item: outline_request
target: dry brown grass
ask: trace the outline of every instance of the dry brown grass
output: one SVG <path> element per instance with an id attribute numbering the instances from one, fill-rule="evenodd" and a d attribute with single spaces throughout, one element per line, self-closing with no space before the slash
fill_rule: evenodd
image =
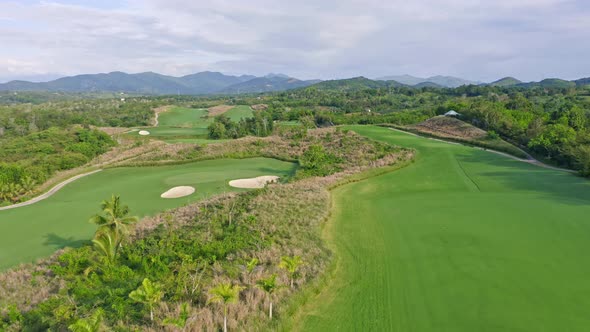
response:
<path id="1" fill-rule="evenodd" d="M 251 108 L 254 110 L 265 110 L 269 107 L 268 106 L 267 104 L 256 104 L 251 106 Z"/>
<path id="2" fill-rule="evenodd" d="M 215 106 L 208 108 L 209 115 L 210 117 L 214 117 L 222 114 L 226 112 L 235 107 L 236 106 L 228 105 L 218 105 L 216 106 Z"/>
<path id="3" fill-rule="evenodd" d="M 487 134 L 485 131 L 463 121 L 452 117 L 438 116 L 427 120 L 412 127 L 417 131 L 429 134 L 435 134 L 441 136 L 450 138 L 469 139 L 477 140 L 485 138 Z"/>
<path id="4" fill-rule="evenodd" d="M 112 136 L 124 133 L 130 130 L 130 128 L 122 127 L 97 127 L 91 126 L 92 129 L 96 129 L 102 131 L 107 134 Z"/>

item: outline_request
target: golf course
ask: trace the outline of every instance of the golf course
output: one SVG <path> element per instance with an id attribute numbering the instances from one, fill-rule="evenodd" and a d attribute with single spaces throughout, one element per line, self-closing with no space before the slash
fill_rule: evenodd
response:
<path id="1" fill-rule="evenodd" d="M 295 164 L 267 158 L 253 158 L 249 159 L 221 159 L 169 166 L 111 168 L 79 179 L 67 185 L 49 198 L 31 205 L 8 210 L 0 211 L 0 270 L 48 256 L 58 249 L 65 247 L 75 247 L 89 242 L 97 227 L 88 222 L 89 218 L 100 211 L 100 203 L 114 194 L 121 196 L 130 207 L 132 215 L 140 217 L 150 215 L 218 194 L 231 191 L 244 191 L 229 186 L 228 182 L 235 179 L 256 177 L 266 175 L 287 176 L 295 170 Z M 197 190 L 191 195 L 179 198 L 169 199 L 161 198 L 159 195 L 176 186 L 192 186 Z"/>
<path id="2" fill-rule="evenodd" d="M 173 143 L 179 142 L 198 143 L 202 143 L 206 142 L 208 127 L 214 120 L 214 118 L 207 109 L 181 107 L 175 106 L 160 114 L 159 113 L 157 126 L 143 129 L 149 132 L 149 136 L 161 139 Z M 252 109 L 248 106 L 234 106 L 221 114 L 236 122 L 243 118 L 247 118 L 252 117 Z M 135 131 L 131 133 L 136 137 L 140 131 Z"/>
<path id="3" fill-rule="evenodd" d="M 332 216 L 323 233 L 337 258 L 325 288 L 302 308 L 296 322 L 298 331 L 587 331 L 590 324 L 588 309 L 590 305 L 590 267 L 585 258 L 590 246 L 590 181 L 568 173 L 543 168 L 479 149 L 422 138 L 380 127 L 366 126 L 349 126 L 352 131 L 377 140 L 417 150 L 415 162 L 402 169 L 333 190 Z"/>

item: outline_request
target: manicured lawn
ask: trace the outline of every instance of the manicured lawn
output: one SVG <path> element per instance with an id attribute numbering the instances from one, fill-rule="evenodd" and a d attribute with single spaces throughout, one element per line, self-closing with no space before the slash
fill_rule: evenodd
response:
<path id="1" fill-rule="evenodd" d="M 208 111 L 205 109 L 199 109 L 179 107 L 172 107 L 169 111 L 161 113 L 158 118 L 158 127 L 173 127 L 196 128 L 202 127 L 206 128 L 209 124 L 211 119 L 208 118 Z"/>
<path id="2" fill-rule="evenodd" d="M 242 118 L 248 118 L 253 116 L 253 112 L 250 106 L 241 105 L 233 108 L 224 113 L 227 117 L 228 117 L 233 121 L 238 121 Z"/>
<path id="3" fill-rule="evenodd" d="M 334 203 L 333 216 L 325 230 L 326 236 L 339 258 L 334 278 L 320 295 L 304 308 L 297 327 L 303 331 L 532 331 L 588 331 L 590 324 L 590 264 L 587 258 L 590 246 L 590 181 L 562 172 L 545 169 L 484 151 L 415 137 L 384 128 L 355 126 L 349 128 L 371 138 L 417 149 L 418 155 L 414 163 L 403 169 L 333 190 Z"/>
<path id="4" fill-rule="evenodd" d="M 90 239 L 96 227 L 88 222 L 89 218 L 100 210 L 100 202 L 114 194 L 121 195 L 123 202 L 129 206 L 133 215 L 145 216 L 224 192 L 242 190 L 230 187 L 227 183 L 232 179 L 265 175 L 274 175 L 285 176 L 294 172 L 295 164 L 265 158 L 254 158 L 241 160 L 227 159 L 207 161 L 181 165 L 154 167 L 108 169 L 78 180 L 68 185 L 49 198 L 32 205 L 10 210 L 0 211 L 0 270 L 25 262 L 31 262 L 38 258 L 45 257 L 62 247 L 83 245 Z M 163 199 L 159 196 L 171 187 L 186 185 L 196 187 L 196 192 L 190 196 L 174 199 Z"/>
<path id="5" fill-rule="evenodd" d="M 157 127 L 148 127 L 143 129 L 151 132 L 148 137 L 165 139 L 164 140 L 173 144 L 178 140 L 185 140 L 185 142 L 192 142 L 189 140 L 198 139 L 200 144 L 207 140 L 208 130 L 208 126 L 214 121 L 214 117 L 208 117 L 208 109 L 199 109 L 180 107 L 173 107 L 169 111 L 164 112 L 159 115 Z M 242 106 L 232 108 L 223 114 L 227 116 L 234 121 L 238 121 L 242 118 L 253 117 L 252 109 L 248 106 Z M 128 133 L 133 136 L 138 136 L 138 131 Z"/>

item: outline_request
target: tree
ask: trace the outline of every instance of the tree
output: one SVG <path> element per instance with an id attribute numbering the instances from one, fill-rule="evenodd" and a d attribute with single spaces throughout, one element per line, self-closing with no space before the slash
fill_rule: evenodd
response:
<path id="1" fill-rule="evenodd" d="M 280 262 L 279 267 L 284 269 L 288 272 L 290 280 L 290 287 L 293 288 L 294 286 L 294 281 L 298 276 L 299 272 L 299 268 L 303 263 L 303 262 L 300 256 L 295 256 L 291 257 L 287 256 L 283 256 L 281 259 L 281 264 Z"/>
<path id="2" fill-rule="evenodd" d="M 118 251 L 119 245 L 119 240 L 116 233 L 111 230 L 106 231 L 98 232 L 93 240 L 92 240 L 95 250 L 99 252 L 104 258 L 107 264 L 112 264 L 115 262 Z"/>
<path id="3" fill-rule="evenodd" d="M 274 293 L 278 288 L 279 286 L 277 283 L 276 279 L 277 275 L 273 274 L 267 278 L 258 280 L 256 284 L 260 288 L 265 291 L 268 295 L 270 303 L 269 310 L 269 319 L 272 319 L 273 309 L 272 297 Z"/>
<path id="4" fill-rule="evenodd" d="M 102 327 L 102 323 L 104 312 L 99 307 L 90 317 L 83 319 L 78 319 L 75 323 L 68 326 L 69 330 L 76 332 L 96 332 L 100 331 Z"/>
<path id="5" fill-rule="evenodd" d="M 151 282 L 148 278 L 145 278 L 140 286 L 129 294 L 129 297 L 133 300 L 147 305 L 150 311 L 150 318 L 153 322 L 153 312 L 154 306 L 163 298 L 164 294 L 160 285 L 156 283 Z"/>
<path id="6" fill-rule="evenodd" d="M 211 303 L 221 303 L 223 307 L 224 313 L 224 332 L 227 332 L 227 321 L 228 305 L 232 303 L 236 303 L 239 299 L 239 295 L 243 287 L 229 283 L 221 283 L 213 288 L 209 290 L 210 298 L 208 302 Z"/>
<path id="7" fill-rule="evenodd" d="M 121 204 L 120 196 L 112 195 L 111 200 L 104 200 L 101 204 L 101 208 L 103 212 L 103 215 L 96 215 L 90 219 L 90 222 L 94 223 L 99 226 L 98 233 L 108 230 L 114 231 L 119 242 L 129 233 L 129 226 L 137 222 L 138 218 L 134 216 L 129 216 L 129 207 Z"/>

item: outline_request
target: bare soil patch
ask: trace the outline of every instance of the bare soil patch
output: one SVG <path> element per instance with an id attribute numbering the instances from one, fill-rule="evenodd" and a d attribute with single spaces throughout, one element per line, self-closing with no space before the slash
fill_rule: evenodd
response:
<path id="1" fill-rule="evenodd" d="M 255 104 L 257 105 L 253 105 L 250 107 L 254 110 L 265 110 L 269 107 L 268 106 L 267 104 Z"/>
<path id="2" fill-rule="evenodd" d="M 226 112 L 235 107 L 236 106 L 228 105 L 219 105 L 212 107 L 208 108 L 209 115 L 210 117 L 214 117 L 222 114 Z"/>

